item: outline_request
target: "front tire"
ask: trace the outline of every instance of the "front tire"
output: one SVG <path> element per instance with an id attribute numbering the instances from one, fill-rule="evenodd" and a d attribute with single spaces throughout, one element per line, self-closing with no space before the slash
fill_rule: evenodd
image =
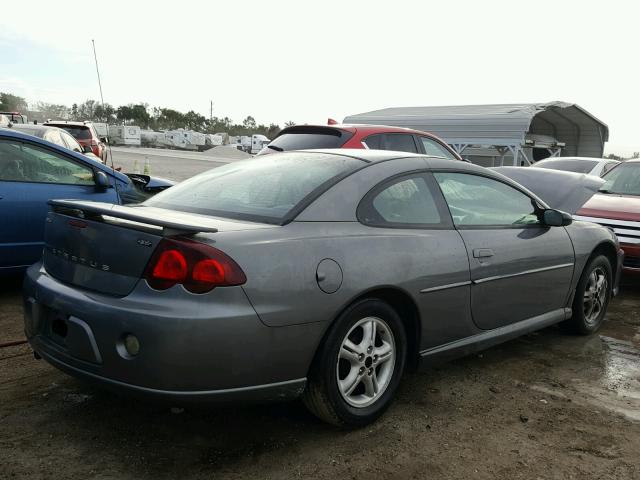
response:
<path id="1" fill-rule="evenodd" d="M 341 314 L 331 329 L 316 356 L 302 400 L 309 410 L 322 420 L 338 426 L 360 427 L 373 422 L 388 408 L 397 389 L 404 369 L 407 352 L 406 334 L 401 320 L 396 311 L 385 302 L 375 299 L 365 299 L 354 304 Z"/>
<path id="2" fill-rule="evenodd" d="M 603 255 L 599 255 L 590 260 L 585 268 L 577 286 L 572 308 L 573 313 L 571 319 L 567 320 L 566 325 L 572 332 L 582 335 L 589 335 L 595 333 L 602 325 L 611 296 L 612 288 L 612 270 L 611 265 L 607 257 Z"/>

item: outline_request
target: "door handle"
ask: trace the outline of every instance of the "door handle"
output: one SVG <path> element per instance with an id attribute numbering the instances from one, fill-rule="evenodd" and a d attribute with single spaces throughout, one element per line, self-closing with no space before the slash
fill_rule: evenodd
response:
<path id="1" fill-rule="evenodd" d="M 486 248 L 483 248 L 479 249 L 474 249 L 473 252 L 473 257 L 476 258 L 486 258 L 494 256 L 494 253 L 492 249 Z"/>

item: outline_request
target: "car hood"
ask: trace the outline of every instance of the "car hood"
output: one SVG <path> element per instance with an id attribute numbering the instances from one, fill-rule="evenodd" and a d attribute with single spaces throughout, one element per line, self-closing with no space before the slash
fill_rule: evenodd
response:
<path id="1" fill-rule="evenodd" d="M 582 216 L 603 218 L 632 221 L 640 221 L 640 197 L 636 196 L 611 194 L 596 194 L 579 209 L 577 213 Z"/>
<path id="2" fill-rule="evenodd" d="M 577 213 L 580 208 L 595 195 L 605 182 L 602 178 L 592 175 L 570 172 L 539 168 L 515 167 L 495 167 L 491 169 L 507 177 L 525 187 L 539 197 L 552 208 L 572 214 Z"/>

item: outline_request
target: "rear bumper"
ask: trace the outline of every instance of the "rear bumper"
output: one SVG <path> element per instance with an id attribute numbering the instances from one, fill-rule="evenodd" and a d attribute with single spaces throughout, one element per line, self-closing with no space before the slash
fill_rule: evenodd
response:
<path id="1" fill-rule="evenodd" d="M 266 403 L 294 399 L 300 396 L 304 390 L 306 383 L 306 378 L 299 379 L 269 384 L 217 390 L 180 391 L 176 390 L 162 390 L 129 384 L 94 374 L 61 361 L 57 356 L 46 353 L 46 348 L 41 345 L 38 340 L 30 340 L 31 347 L 45 360 L 53 366 L 66 373 L 87 382 L 120 394 L 125 394 L 135 397 L 173 404 L 200 403 L 214 404 L 219 403 L 226 404 L 239 402 L 244 403 Z"/>
<path id="2" fill-rule="evenodd" d="M 285 400 L 297 397 L 303 391 L 307 372 L 323 331 L 324 325 L 310 324 L 273 328 L 262 323 L 240 287 L 221 288 L 204 295 L 193 295 L 178 286 L 163 292 L 155 292 L 142 281 L 130 295 L 121 298 L 94 293 L 69 286 L 49 276 L 37 263 L 28 270 L 24 281 L 25 332 L 33 350 L 55 367 L 69 374 L 117 392 L 172 402 L 220 402 Z M 134 334 L 140 345 L 139 355 L 130 356 L 124 347 L 123 337 Z"/>

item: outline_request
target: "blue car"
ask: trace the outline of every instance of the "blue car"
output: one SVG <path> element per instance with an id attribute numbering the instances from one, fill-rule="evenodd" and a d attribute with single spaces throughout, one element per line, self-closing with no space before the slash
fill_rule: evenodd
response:
<path id="1" fill-rule="evenodd" d="M 120 204 L 141 202 L 150 195 L 139 186 L 145 181 L 140 175 L 130 177 L 86 156 L 37 137 L 6 129 L 0 129 L 0 274 L 19 272 L 39 260 L 42 254 L 45 220 L 48 210 L 47 202 L 51 199 L 79 199 Z"/>

